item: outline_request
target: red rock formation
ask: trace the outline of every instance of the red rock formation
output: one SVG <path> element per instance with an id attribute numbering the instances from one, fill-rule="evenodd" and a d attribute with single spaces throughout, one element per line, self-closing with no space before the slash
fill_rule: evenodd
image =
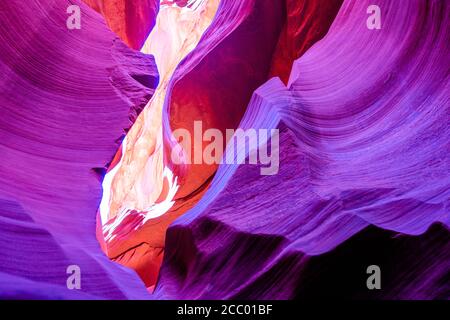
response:
<path id="1" fill-rule="evenodd" d="M 223 0 L 213 23 L 196 48 L 178 67 L 171 81 L 166 106 L 165 130 L 167 134 L 178 128 L 184 128 L 193 132 L 193 121 L 202 120 L 203 130 L 218 128 L 224 132 L 228 128 L 236 128 L 241 120 L 253 92 L 274 74 L 281 74 L 285 79 L 289 75 L 279 68 L 284 63 L 288 65 L 313 43 L 321 38 L 330 25 L 336 13 L 341 1 L 334 1 L 332 7 L 321 6 L 315 1 L 302 1 L 298 3 L 266 0 L 249 0 L 241 1 Z M 135 231 L 129 226 L 139 224 L 142 219 L 139 212 L 132 212 L 127 220 L 129 225 L 125 223 L 116 230 L 117 234 L 116 238 L 108 244 L 108 255 L 116 261 L 133 268 L 139 273 L 149 287 L 153 285 L 157 275 L 164 248 L 166 229 L 173 221 L 195 205 L 207 189 L 217 169 L 217 165 L 193 164 L 186 166 L 172 166 L 179 180 L 180 188 L 176 196 L 176 204 L 162 216 L 152 219 Z M 293 31 L 300 24 L 303 32 L 298 34 Z M 318 26 L 319 34 L 310 30 L 310 26 Z M 291 47 L 291 42 L 296 44 Z"/>
<path id="2" fill-rule="evenodd" d="M 102 253 L 95 235 L 96 214 L 102 194 L 100 181 L 105 168 L 119 146 L 120 139 L 153 94 L 158 82 L 158 74 L 153 57 L 130 49 L 105 25 L 100 16 L 85 4 L 75 1 L 81 8 L 82 24 L 80 30 L 67 30 L 67 2 L 47 0 L 31 1 L 12 0 L 0 2 L 0 107 L 0 245 L 2 249 L 0 260 L 0 272 L 4 281 L 18 285 L 7 290 L 7 296 L 62 298 L 66 292 L 66 267 L 72 264 L 80 266 L 84 278 L 82 294 L 112 298 L 143 298 L 147 292 L 136 274 L 113 263 Z M 49 290 L 40 292 L 45 283 Z M 0 295 L 6 287 L 0 284 Z"/>
<path id="3" fill-rule="evenodd" d="M 159 7 L 159 0 L 135 0 L 131 1 L 127 0 L 83 0 L 89 5 L 104 16 L 109 27 L 120 36 L 120 38 L 132 48 L 137 49 L 141 48 L 154 25 Z"/>

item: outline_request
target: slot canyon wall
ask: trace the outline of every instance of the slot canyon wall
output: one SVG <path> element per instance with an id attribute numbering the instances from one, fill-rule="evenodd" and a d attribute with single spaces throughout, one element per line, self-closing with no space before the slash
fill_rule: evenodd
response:
<path id="1" fill-rule="evenodd" d="M 449 210 L 450 182 L 449 138 L 450 6 L 449 1 L 416 0 L 404 1 L 376 0 L 383 13 L 381 30 L 369 30 L 366 24 L 369 0 L 316 0 L 221 0 L 211 22 L 166 80 L 158 53 L 147 52 L 146 41 L 158 27 L 158 14 L 171 7 L 178 12 L 194 9 L 201 1 L 52 0 L 10 1 L 0 2 L 0 156 L 0 246 L 4 249 L 0 258 L 0 298 L 101 299 L 292 299 L 333 297 L 365 299 L 447 299 L 450 256 Z M 149 118 L 161 127 L 162 162 L 176 177 L 177 188 L 165 213 L 148 219 L 145 211 L 130 207 L 125 216 L 110 215 L 105 222 L 99 210 L 105 176 L 120 167 L 126 151 L 134 163 L 139 143 L 127 145 L 124 138 L 144 118 L 163 84 L 164 88 L 160 118 Z M 193 123 L 201 119 L 204 129 L 216 128 L 223 132 L 230 128 L 279 129 L 279 173 L 263 176 L 260 165 L 174 164 L 168 156 L 174 145 L 172 132 L 182 127 L 193 133 Z M 368 291 L 365 285 L 367 265 L 378 264 L 383 271 L 383 290 Z M 77 264 L 82 274 L 82 290 L 68 290 L 66 267 Z M 81 8 L 81 29 L 67 30 L 67 7 L 73 3 Z M 159 185 L 162 195 L 153 204 L 168 196 L 167 180 L 161 179 L 147 181 Z M 169 44 L 160 51 L 162 56 L 170 50 Z"/>

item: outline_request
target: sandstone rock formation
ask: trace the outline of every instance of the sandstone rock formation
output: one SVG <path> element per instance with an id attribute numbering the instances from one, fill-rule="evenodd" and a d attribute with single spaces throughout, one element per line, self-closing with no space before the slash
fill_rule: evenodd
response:
<path id="1" fill-rule="evenodd" d="M 173 146 L 172 132 L 180 127 L 193 131 L 193 122 L 200 119 L 206 128 L 279 129 L 279 174 L 262 176 L 261 165 L 242 164 L 224 165 L 178 165 L 163 159 L 179 183 L 172 206 L 163 215 L 148 219 L 143 211 L 130 209 L 114 230 L 113 237 L 106 239 L 103 227 L 116 223 L 115 217 L 103 222 L 98 211 L 102 194 L 101 184 L 107 170 L 112 170 L 123 155 L 120 147 L 125 136 L 158 87 L 159 79 L 154 57 L 132 49 L 141 49 L 149 34 L 160 4 L 154 1 L 94 1 L 76 2 L 82 8 L 83 22 L 81 30 L 66 29 L 66 2 L 45 0 L 28 2 L 13 0 L 0 3 L 0 89 L 0 182 L 0 298 L 172 299 L 279 299 L 332 297 L 366 299 L 448 299 L 448 263 L 450 259 L 449 95 L 450 5 L 447 1 L 418 0 L 404 1 L 377 0 L 382 12 L 382 29 L 369 29 L 366 24 L 368 0 L 309 1 L 222 0 L 212 21 L 193 50 L 180 61 L 167 84 L 160 118 L 164 148 L 169 152 Z M 368 291 L 365 285 L 367 265 L 378 264 L 383 271 L 383 291 Z M 83 273 L 82 290 L 66 289 L 67 265 L 78 265 Z M 160 6 L 179 6 L 185 10 L 201 2 L 191 1 L 161 1 Z M 160 183 L 160 177 L 147 183 Z"/>

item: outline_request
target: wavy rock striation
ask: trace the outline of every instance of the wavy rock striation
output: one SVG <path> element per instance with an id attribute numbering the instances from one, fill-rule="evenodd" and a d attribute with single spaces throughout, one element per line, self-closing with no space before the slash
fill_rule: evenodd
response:
<path id="1" fill-rule="evenodd" d="M 102 252 L 106 247 L 96 213 L 100 202 L 102 177 L 127 130 L 153 94 L 159 80 L 153 57 L 132 51 L 107 28 L 102 16 L 82 2 L 82 29 L 66 30 L 66 1 L 11 1 L 0 2 L 0 89 L 0 155 L 0 248 L 0 298 L 221 299 L 272 299 L 334 297 L 390 299 L 448 299 L 448 266 L 450 247 L 449 218 L 449 82 L 450 4 L 445 0 L 377 1 L 382 11 L 382 29 L 370 31 L 366 26 L 368 0 L 327 1 L 327 7 L 318 1 L 222 0 L 214 21 L 197 46 L 180 64 L 170 82 L 162 116 L 167 147 L 170 151 L 170 132 L 181 127 L 191 129 L 194 120 L 202 120 L 205 128 L 279 129 L 279 174 L 262 177 L 260 164 L 171 166 L 181 183 L 174 207 L 163 216 L 150 220 L 137 230 L 130 230 L 136 221 L 124 221 L 120 241 L 108 248 L 108 257 L 137 271 L 145 283 L 130 269 L 110 261 Z M 153 22 L 145 17 L 133 18 L 133 23 L 147 22 L 142 32 L 128 19 L 152 2 L 136 1 L 134 10 L 112 5 L 107 13 L 101 1 L 86 1 L 105 16 L 109 26 L 132 47 L 139 48 Z M 381 266 L 383 291 L 368 291 L 365 285 L 367 265 Z M 78 264 L 82 275 L 82 290 L 68 290 L 66 267 Z M 156 286 L 156 271 L 162 265 Z M 145 287 L 155 288 L 152 296 Z"/>

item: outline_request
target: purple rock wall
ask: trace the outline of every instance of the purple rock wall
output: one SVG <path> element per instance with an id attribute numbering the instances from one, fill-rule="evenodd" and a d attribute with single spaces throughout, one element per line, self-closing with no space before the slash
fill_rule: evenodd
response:
<path id="1" fill-rule="evenodd" d="M 11 0 L 0 3 L 0 70 L 1 78 L 0 113 L 0 245 L 2 249 L 0 260 L 0 296 L 11 298 L 141 298 L 148 294 L 146 289 L 134 272 L 112 262 L 104 255 L 96 238 L 96 213 L 101 196 L 101 174 L 120 144 L 119 139 L 151 96 L 159 80 L 153 58 L 128 49 L 106 26 L 101 16 L 78 1 L 84 13 L 81 30 L 67 30 L 66 25 L 66 1 L 27 1 Z M 84 276 L 82 293 L 77 294 L 66 288 L 66 267 L 72 264 L 79 265 Z M 145 86 L 133 78 L 144 79 Z"/>

